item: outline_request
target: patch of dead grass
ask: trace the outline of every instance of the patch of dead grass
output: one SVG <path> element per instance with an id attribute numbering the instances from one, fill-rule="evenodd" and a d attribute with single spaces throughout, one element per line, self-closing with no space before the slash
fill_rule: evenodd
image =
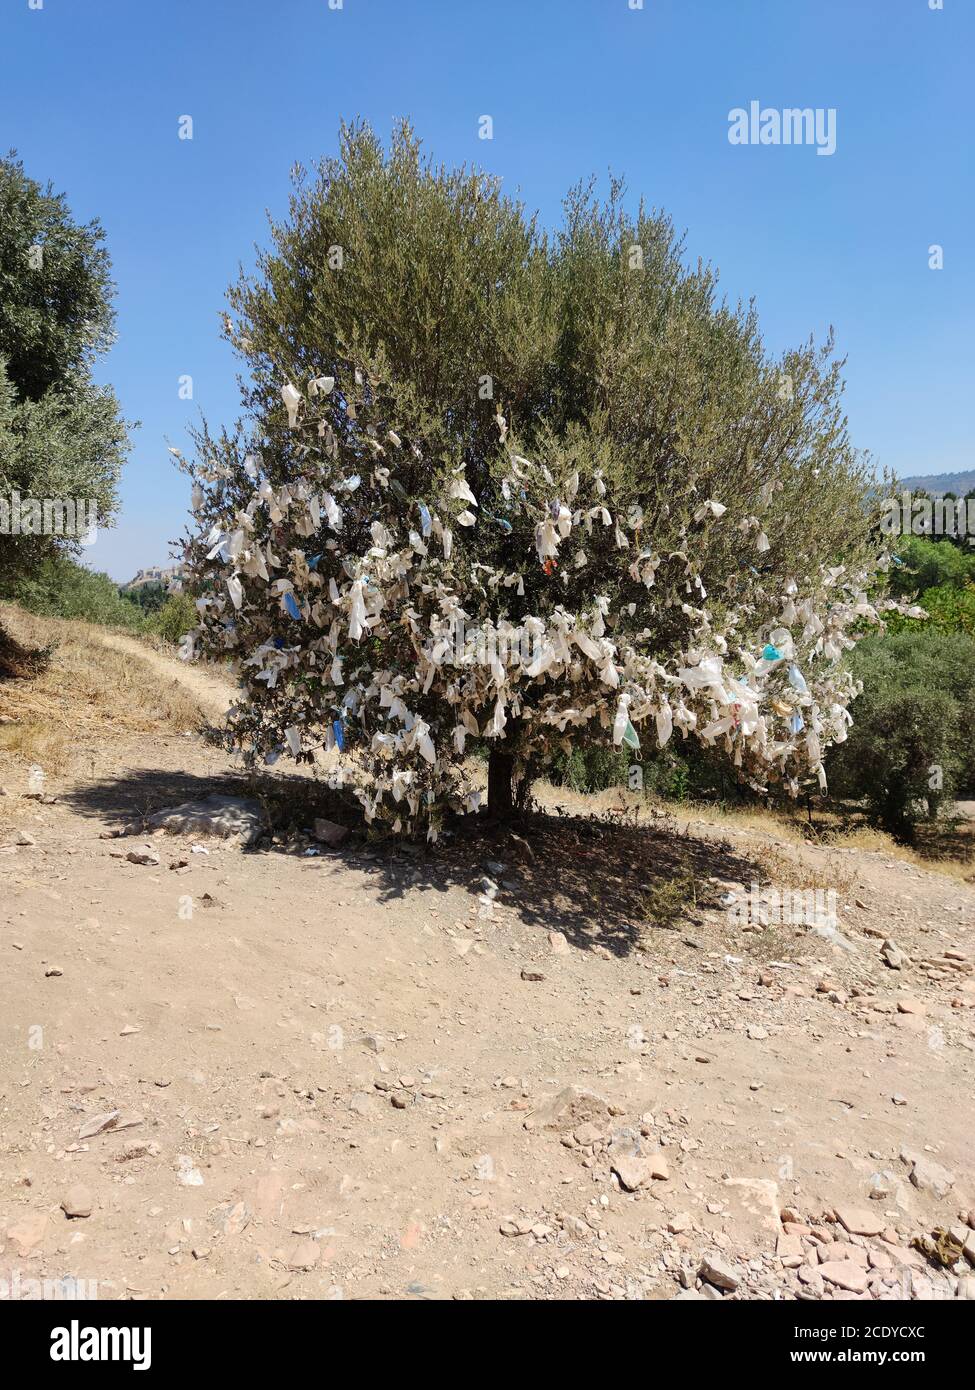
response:
<path id="1" fill-rule="evenodd" d="M 196 729 L 202 721 L 201 708 L 180 683 L 161 680 L 157 671 L 137 655 L 108 648 L 101 639 L 102 629 L 92 624 L 33 615 L 11 604 L 0 605 L 0 623 L 19 644 L 32 649 L 52 649 L 47 667 L 31 677 L 0 681 L 0 752 L 16 764 L 38 763 L 50 775 L 63 776 L 72 770 L 85 743 L 100 742 L 119 733 L 158 733 Z"/>

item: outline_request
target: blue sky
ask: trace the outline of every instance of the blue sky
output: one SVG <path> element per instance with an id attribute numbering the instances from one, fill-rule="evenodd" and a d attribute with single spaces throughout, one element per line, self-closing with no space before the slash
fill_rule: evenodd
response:
<path id="1" fill-rule="evenodd" d="M 218 337 L 225 288 L 266 237 L 266 210 L 284 211 L 291 165 L 335 152 L 339 121 L 362 115 L 384 136 L 406 114 L 437 159 L 485 167 L 554 226 L 564 191 L 584 175 L 614 171 L 687 230 L 688 253 L 714 262 L 731 299 L 755 297 L 767 344 L 775 351 L 833 327 L 847 362 L 847 404 L 853 441 L 902 475 L 973 468 L 973 323 L 971 118 L 969 103 L 975 24 L 973 0 L 856 0 L 642 0 L 494 0 L 346 0 L 335 10 L 328 0 L 42 0 L 4 1 L 0 15 L 0 140 L 22 156 L 28 173 L 65 191 L 75 216 L 104 223 L 118 287 L 118 341 L 97 374 L 115 385 L 128 418 L 141 420 L 124 480 L 121 523 L 86 552 L 86 562 L 124 581 L 140 566 L 163 561 L 186 519 L 187 483 L 171 466 L 166 445 L 187 446 L 186 427 L 203 413 L 215 425 L 238 415 L 235 359 Z M 836 153 L 821 157 L 812 146 L 730 145 L 728 114 L 754 100 L 766 107 L 836 108 Z M 930 245 L 944 247 L 944 270 L 928 269 Z M 493 117 L 494 140 L 478 139 L 478 118 Z M 179 399 L 179 377 L 192 375 L 194 400 Z M 177 138 L 182 115 L 193 117 L 193 140 Z"/>

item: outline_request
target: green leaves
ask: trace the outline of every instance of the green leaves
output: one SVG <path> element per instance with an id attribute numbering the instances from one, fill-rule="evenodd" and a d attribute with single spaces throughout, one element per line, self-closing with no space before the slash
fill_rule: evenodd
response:
<path id="1" fill-rule="evenodd" d="M 875 571 L 869 467 L 848 442 L 833 344 L 805 345 L 773 361 L 764 350 L 753 309 L 722 302 L 712 268 L 686 266 L 683 245 L 665 214 L 630 207 L 617 181 L 602 204 L 585 183 L 568 195 L 561 228 L 550 234 L 483 174 L 434 166 L 404 124 L 386 149 L 365 125 L 343 129 L 340 155 L 296 182 L 287 220 L 272 224 L 272 245 L 229 293 L 236 319 L 226 330 L 246 364 L 247 438 L 200 436 L 198 532 L 186 545 L 193 583 L 207 587 L 199 637 L 201 650 L 233 653 L 250 687 L 238 726 L 241 748 L 270 757 L 318 738 L 334 754 L 326 707 L 341 704 L 376 763 L 362 801 L 368 817 L 388 813 L 396 829 L 470 802 L 450 790 L 468 737 L 497 739 L 519 774 L 558 748 L 621 737 L 629 725 L 665 742 L 676 725 L 757 785 L 776 781 L 795 795 L 801 777 L 822 775 L 821 750 L 845 732 L 851 680 L 837 668 L 851 625 L 877 619 L 863 591 Z M 810 682 L 799 696 L 759 662 L 770 631 L 794 626 L 796 655 Z M 327 674 L 320 692 L 293 675 L 303 667 Z M 245 467 L 248 450 L 260 454 L 260 476 Z M 316 380 L 335 379 L 323 401 Z"/>
<path id="2" fill-rule="evenodd" d="M 0 352 L 7 360 L 9 375 L 21 400 L 39 400 L 50 388 L 65 385 L 111 344 L 114 317 L 111 302 L 113 289 L 103 231 L 96 220 L 83 226 L 73 222 L 64 196 L 28 178 L 21 163 L 12 156 L 0 161 Z"/>
<path id="3" fill-rule="evenodd" d="M 0 161 L 0 494 L 95 503 L 99 525 L 110 525 L 116 509 L 119 477 L 128 446 L 127 429 L 111 387 L 96 387 L 89 377 L 93 359 L 110 346 L 114 321 L 109 261 L 98 222 L 78 226 L 72 219 L 65 199 L 27 177 L 20 162 L 12 156 Z M 0 554 L 0 584 L 7 593 L 16 576 L 35 570 L 55 549 L 78 549 L 76 537 L 35 536 L 5 539 Z"/>
<path id="4" fill-rule="evenodd" d="M 859 644 L 850 663 L 865 689 L 855 705 L 855 719 L 848 741 L 835 749 L 829 763 L 831 787 L 841 795 L 865 800 L 880 823 L 901 839 L 912 839 L 916 822 L 925 814 L 934 814 L 963 787 L 971 787 L 975 779 L 975 729 L 975 642 L 965 635 L 922 630 L 869 638 Z"/>

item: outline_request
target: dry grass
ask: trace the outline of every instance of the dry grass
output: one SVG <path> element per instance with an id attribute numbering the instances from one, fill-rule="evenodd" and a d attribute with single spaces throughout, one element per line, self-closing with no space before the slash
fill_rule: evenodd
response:
<path id="1" fill-rule="evenodd" d="M 731 834 L 746 834 L 763 837 L 791 846 L 848 849 L 872 852 L 964 882 L 975 882 L 975 822 L 962 822 L 954 830 L 920 828 L 917 846 L 903 846 L 883 831 L 865 824 L 862 817 L 843 810 L 816 811 L 811 822 L 802 808 L 793 812 L 705 803 L 660 803 L 619 787 L 594 794 L 582 794 L 563 786 L 540 781 L 534 790 L 537 801 L 548 810 L 558 806 L 573 814 L 621 815 L 645 824 L 666 813 L 680 824 L 699 820 Z M 837 864 L 832 864 L 839 878 L 844 877 Z"/>
<path id="2" fill-rule="evenodd" d="M 194 699 L 175 680 L 169 685 L 140 657 L 105 647 L 99 627 L 75 621 L 38 617 L 9 604 L 0 605 L 0 623 L 19 642 L 28 648 L 53 648 L 49 665 L 33 678 L 0 681 L 0 715 L 13 722 L 0 723 L 0 757 L 25 765 L 38 762 L 49 775 L 64 776 L 77 764 L 83 744 L 107 739 L 119 732 L 151 733 L 198 728 L 202 712 Z"/>
<path id="3" fill-rule="evenodd" d="M 899 843 L 884 831 L 864 823 L 862 817 L 840 812 L 817 812 L 811 824 L 803 813 L 790 814 L 753 808 L 734 809 L 707 805 L 687 811 L 691 818 L 698 817 L 727 830 L 764 835 L 790 845 L 857 850 L 876 853 L 918 868 L 939 873 L 962 882 L 972 882 L 975 871 L 975 823 L 963 822 L 955 830 L 920 828 L 916 847 Z"/>

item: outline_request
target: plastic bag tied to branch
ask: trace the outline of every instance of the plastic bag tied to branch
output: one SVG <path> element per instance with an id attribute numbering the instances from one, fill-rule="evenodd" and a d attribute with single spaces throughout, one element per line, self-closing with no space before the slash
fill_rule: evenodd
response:
<path id="1" fill-rule="evenodd" d="M 361 371 L 350 367 L 347 381 L 329 375 L 281 388 L 283 439 L 272 442 L 273 473 L 258 450 L 243 454 L 234 446 L 190 466 L 198 531 L 186 544 L 187 584 L 198 596 L 199 627 L 186 639 L 186 654 L 231 657 L 242 693 L 230 714 L 228 738 L 251 761 L 336 753 L 367 820 L 436 839 L 446 812 L 476 811 L 482 798 L 464 773 L 472 738 L 512 752 L 520 770 L 578 742 L 600 741 L 633 750 L 666 744 L 676 734 L 722 750 L 755 789 L 778 783 L 794 795 L 809 778 L 824 788 L 823 751 L 846 736 L 857 684 L 840 661 L 859 633 L 882 619 L 866 591 L 873 572 L 850 573 L 840 564 L 788 579 L 770 602 L 754 562 L 771 544 L 757 515 L 737 523 L 743 562 L 733 601 L 710 602 L 701 575 L 711 529 L 732 524 L 724 501 L 687 492 L 679 548 L 658 553 L 650 519 L 631 497 L 618 505 L 600 467 L 522 455 L 500 411 L 497 452 L 469 478 L 466 465 L 430 455 L 423 439 L 383 418 L 382 395 Z"/>

